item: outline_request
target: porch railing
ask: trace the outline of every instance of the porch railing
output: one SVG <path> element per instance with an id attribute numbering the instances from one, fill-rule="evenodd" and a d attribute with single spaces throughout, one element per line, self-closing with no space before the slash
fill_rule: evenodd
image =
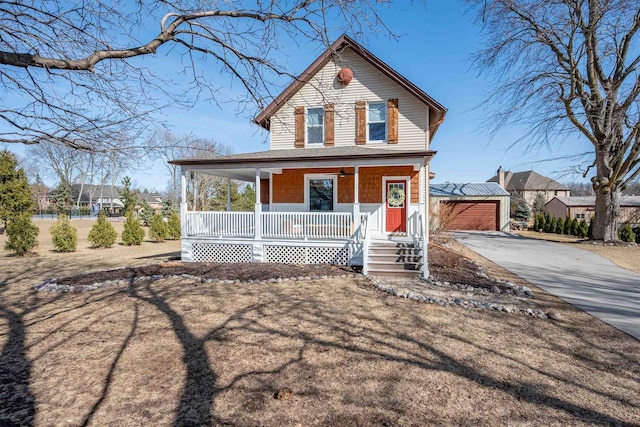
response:
<path id="1" fill-rule="evenodd" d="M 353 228 L 352 213 L 346 212 L 265 212 L 262 217 L 262 236 L 268 238 L 316 239 L 341 239 L 345 240 L 350 239 L 353 233 Z"/>
<path id="2" fill-rule="evenodd" d="M 254 212 L 233 212 L 217 211 L 213 212 L 201 211 L 188 211 L 185 215 L 185 224 L 184 225 L 187 236 L 198 237 L 254 237 Z"/>

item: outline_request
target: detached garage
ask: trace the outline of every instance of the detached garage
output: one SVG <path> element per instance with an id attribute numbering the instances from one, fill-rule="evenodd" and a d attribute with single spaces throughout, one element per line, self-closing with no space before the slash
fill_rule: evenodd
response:
<path id="1" fill-rule="evenodd" d="M 509 231 L 510 194 L 496 183 L 466 183 L 462 184 L 450 183 L 443 184 L 430 184 L 430 203 L 431 207 L 430 218 L 430 229 L 492 231 Z"/>

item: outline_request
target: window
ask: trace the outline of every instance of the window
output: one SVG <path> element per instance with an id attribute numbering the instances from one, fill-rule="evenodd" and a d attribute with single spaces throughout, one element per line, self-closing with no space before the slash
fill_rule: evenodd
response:
<path id="1" fill-rule="evenodd" d="M 322 144 L 324 141 L 324 108 L 307 108 L 307 144 Z"/>
<path id="2" fill-rule="evenodd" d="M 309 211 L 334 211 L 334 178 L 308 178 Z"/>
<path id="3" fill-rule="evenodd" d="M 577 213 L 575 216 L 577 220 L 584 220 L 585 218 L 585 214 L 583 213 Z"/>
<path id="4" fill-rule="evenodd" d="M 379 103 L 370 103 L 368 106 L 368 141 L 373 142 L 378 142 L 385 141 L 386 137 L 386 105 L 383 101 Z"/>

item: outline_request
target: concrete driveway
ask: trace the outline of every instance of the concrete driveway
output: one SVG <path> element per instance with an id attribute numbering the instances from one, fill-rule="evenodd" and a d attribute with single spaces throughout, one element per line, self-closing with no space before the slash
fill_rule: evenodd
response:
<path id="1" fill-rule="evenodd" d="M 640 275 L 631 272 L 620 267 L 592 252 L 568 245 L 527 238 L 510 234 L 497 232 L 454 232 L 453 237 L 461 243 L 495 263 L 530 282 L 597 317 L 607 323 L 635 337 L 640 339 Z"/>

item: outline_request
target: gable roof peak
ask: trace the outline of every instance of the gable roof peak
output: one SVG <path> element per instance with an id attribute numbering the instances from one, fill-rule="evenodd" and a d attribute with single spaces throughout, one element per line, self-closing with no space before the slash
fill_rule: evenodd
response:
<path id="1" fill-rule="evenodd" d="M 432 130 L 431 136 L 435 135 L 438 127 L 444 120 L 447 110 L 443 105 L 438 102 L 417 86 L 411 82 L 346 34 L 343 34 L 335 41 L 319 56 L 279 95 L 253 120 L 254 122 L 267 130 L 270 128 L 270 118 L 305 84 L 338 52 L 347 47 L 404 89 L 429 107 L 434 112 L 429 117 L 429 126 Z"/>

